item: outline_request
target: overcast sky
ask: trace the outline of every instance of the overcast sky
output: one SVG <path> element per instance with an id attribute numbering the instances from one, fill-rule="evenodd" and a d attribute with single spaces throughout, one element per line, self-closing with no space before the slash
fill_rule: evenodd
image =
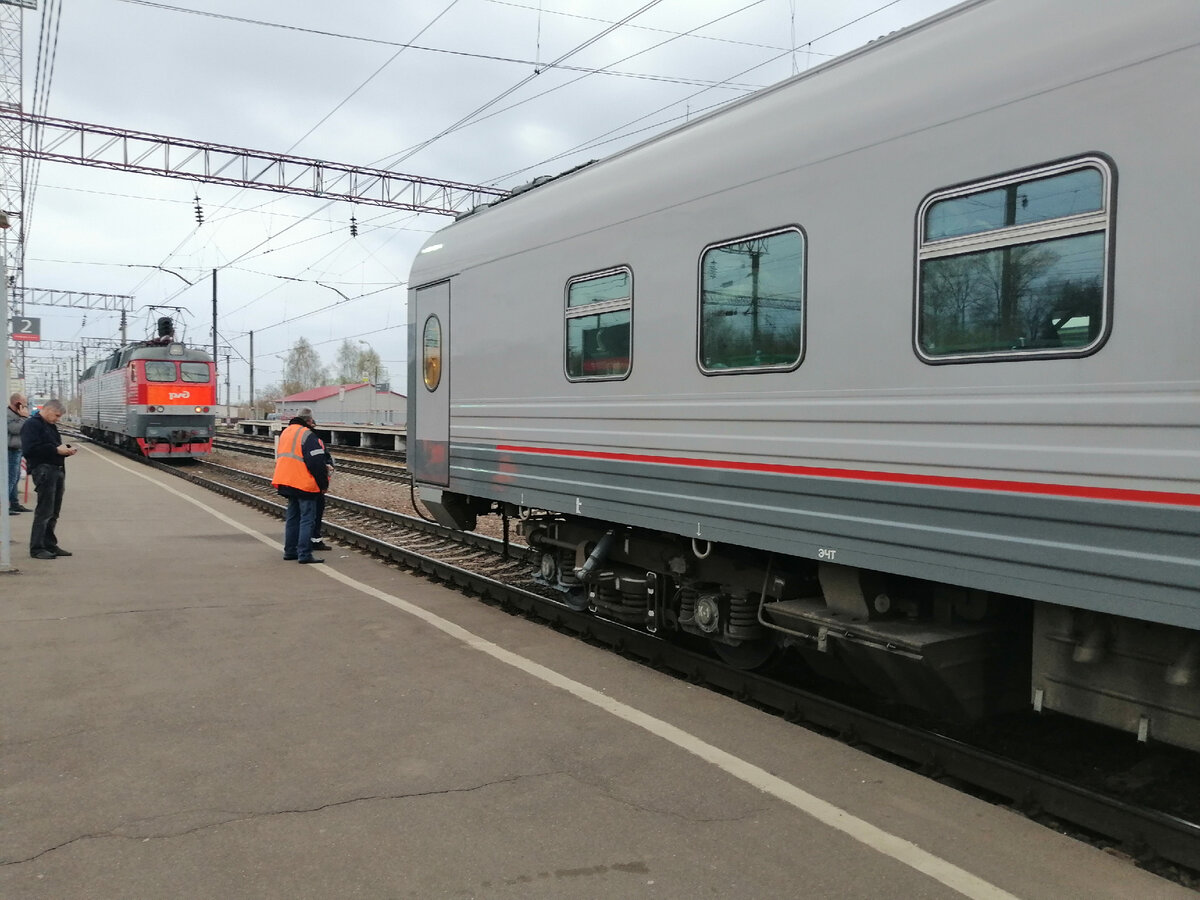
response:
<path id="1" fill-rule="evenodd" d="M 39 10 L 24 12 L 24 109 L 33 112 L 35 83 L 51 74 L 49 94 L 39 94 L 38 111 L 53 117 L 351 164 L 377 166 L 426 177 L 509 187 L 609 154 L 755 89 L 765 87 L 951 6 L 953 0 L 381 0 L 38 0 Z M 248 331 L 255 331 L 255 388 L 280 381 L 283 355 L 303 336 L 330 365 L 343 339 L 367 341 L 390 370 L 394 389 L 405 392 L 406 280 L 413 255 L 429 234 L 451 221 L 445 217 L 53 163 L 41 163 L 28 213 L 25 287 L 135 295 L 129 337 L 145 337 L 157 306 L 184 306 L 187 343 L 211 348 L 212 270 L 217 269 L 219 355 L 230 354 L 231 402 L 249 400 Z M 47 341 L 119 336 L 118 314 L 27 306 Z M 27 344 L 32 389 L 57 355 Z M 483 107 L 471 122 L 443 133 Z M 205 222 L 195 222 L 197 194 Z"/>

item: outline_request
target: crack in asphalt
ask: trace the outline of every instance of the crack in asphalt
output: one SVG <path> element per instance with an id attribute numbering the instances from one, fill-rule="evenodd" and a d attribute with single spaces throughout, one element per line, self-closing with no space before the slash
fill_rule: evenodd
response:
<path id="1" fill-rule="evenodd" d="M 154 834 L 130 834 L 114 830 L 90 832 L 78 835 L 19 859 L 0 859 L 0 867 L 18 865 L 34 861 L 46 855 L 82 841 L 107 838 L 117 838 L 142 842 L 180 837 L 206 830 L 234 823 L 277 816 L 318 812 L 364 802 L 414 799 L 460 793 L 469 793 L 500 785 L 511 784 L 527 779 L 566 774 L 558 771 L 524 774 L 485 782 L 472 786 L 404 793 L 364 795 L 312 806 L 255 812 L 238 812 L 212 811 L 217 814 L 224 813 L 226 817 L 177 831 Z M 152 821 L 164 817 L 157 816 L 140 822 Z M 135 828 L 138 823 L 132 823 L 130 828 Z"/>
<path id="2" fill-rule="evenodd" d="M 29 618 L 9 619 L 5 621 L 8 625 L 44 622 L 69 621 L 120 615 L 131 615 L 161 612 L 177 612 L 197 610 L 245 608 L 261 608 L 287 605 L 291 601 L 267 601 L 263 602 L 239 602 L 224 604 L 201 604 L 182 606 L 152 607 L 113 610 L 69 616 L 52 616 Z"/>

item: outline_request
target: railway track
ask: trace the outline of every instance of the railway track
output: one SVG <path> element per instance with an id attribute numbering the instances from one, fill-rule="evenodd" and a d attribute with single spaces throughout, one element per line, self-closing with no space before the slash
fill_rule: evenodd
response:
<path id="1" fill-rule="evenodd" d="M 1013 808 L 1048 825 L 1130 858 L 1163 876 L 1193 887 L 1200 886 L 1200 816 L 1174 814 L 1141 801 L 1137 789 L 1123 796 L 1054 773 L 1049 767 L 1020 760 L 932 728 L 924 728 L 830 697 L 827 692 L 783 680 L 778 673 L 762 674 L 733 669 L 703 650 L 667 642 L 644 632 L 567 607 L 556 591 L 534 580 L 534 561 L 526 548 L 505 540 L 453 531 L 415 517 L 332 496 L 327 499 L 325 536 L 451 585 L 481 600 L 611 648 L 641 662 L 726 693 L 805 726 L 836 735 L 866 749 Z M 285 509 L 266 478 L 209 463 L 197 470 L 152 463 L 192 482 L 281 518 Z M 1020 746 L 1024 739 L 1008 734 L 1009 740 Z"/>
<path id="2" fill-rule="evenodd" d="M 384 461 L 362 459 L 358 455 L 365 452 L 357 448 L 332 448 L 339 451 L 335 457 L 335 466 L 338 472 L 409 484 L 411 478 L 398 453 L 377 450 L 373 455 Z M 217 437 L 212 441 L 215 449 L 273 459 L 275 455 L 273 444 L 267 439 Z"/>

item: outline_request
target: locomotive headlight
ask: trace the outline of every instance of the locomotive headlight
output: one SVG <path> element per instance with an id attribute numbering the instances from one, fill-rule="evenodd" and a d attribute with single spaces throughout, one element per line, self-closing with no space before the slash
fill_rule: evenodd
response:
<path id="1" fill-rule="evenodd" d="M 196 406 L 193 410 L 197 413 L 202 413 L 205 409 L 199 406 Z"/>

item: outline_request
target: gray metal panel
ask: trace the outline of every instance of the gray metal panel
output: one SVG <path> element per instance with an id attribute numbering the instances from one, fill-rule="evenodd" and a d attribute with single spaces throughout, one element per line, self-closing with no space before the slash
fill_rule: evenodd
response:
<path id="1" fill-rule="evenodd" d="M 98 388 L 96 399 L 97 420 L 100 427 L 106 430 L 126 435 L 128 422 L 127 389 L 127 367 L 122 367 L 97 376 Z"/>
<path id="2" fill-rule="evenodd" d="M 451 484 L 456 491 L 505 500 L 515 504 L 671 532 L 683 537 L 756 548 L 803 557 L 1127 615 L 1130 602 L 1137 601 L 1142 618 L 1200 629 L 1200 559 L 1197 555 L 1200 509 L 914 485 L 880 484 L 852 480 L 614 460 L 544 457 L 480 447 L 454 447 Z"/>
<path id="3" fill-rule="evenodd" d="M 455 276 L 451 490 L 508 499 L 514 490 L 458 451 L 458 446 L 510 444 L 1084 487 L 1200 494 L 1200 322 L 1192 244 L 1200 229 L 1200 182 L 1192 171 L 1200 134 L 1200 5 L 1191 0 L 1056 0 L 1049 16 L 1043 0 L 995 0 L 954 10 L 936 21 L 764 92 L 695 123 L 465 219 L 438 233 L 414 265 L 411 284 Z M 916 215 L 924 198 L 938 189 L 1097 153 L 1113 160 L 1118 184 L 1112 255 L 1112 335 L 1087 358 L 938 366 L 921 363 L 912 347 Z M 763 529 L 759 507 L 772 508 L 771 496 L 750 503 L 718 493 L 728 483 L 746 489 L 744 476 L 708 480 L 700 497 L 691 471 L 676 492 L 721 523 L 728 541 L 772 547 L 819 541 L 828 532 L 879 568 L 1153 618 L 1196 623 L 1194 606 L 1171 612 L 1178 590 L 1194 590 L 1200 533 L 1193 510 L 1172 510 L 1168 554 L 1155 544 L 1155 524 L 1132 513 L 1113 518 L 1101 501 L 1057 501 L 1053 528 L 1026 553 L 1020 537 L 1042 520 L 1022 500 L 972 520 L 974 501 L 945 509 L 939 491 L 875 498 L 873 507 L 847 513 L 826 493 L 816 519 Z M 707 378 L 696 367 L 697 260 L 709 243 L 794 223 L 808 234 L 805 360 L 796 372 Z M 627 263 L 638 285 L 633 327 L 637 358 L 626 382 L 568 384 L 562 374 L 562 290 L 572 275 Z M 638 480 L 613 508 L 625 520 L 687 533 L 686 517 L 658 495 L 673 485 Z M 584 485 L 554 484 L 536 504 L 553 506 L 583 494 L 611 503 L 591 482 L 591 463 L 570 473 Z M 944 527 L 961 547 L 956 554 L 926 536 Z M 978 536 L 985 544 L 968 555 L 960 549 Z M 1091 568 L 1092 543 L 1108 565 Z"/>

